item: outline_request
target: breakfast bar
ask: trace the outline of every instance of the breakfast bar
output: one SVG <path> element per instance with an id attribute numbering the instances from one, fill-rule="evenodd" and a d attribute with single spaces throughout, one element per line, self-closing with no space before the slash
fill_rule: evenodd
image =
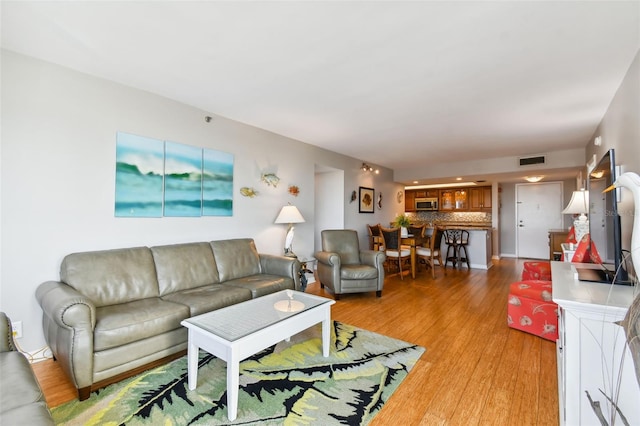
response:
<path id="1" fill-rule="evenodd" d="M 469 264 L 471 268 L 488 270 L 493 265 L 492 260 L 492 227 L 460 225 L 444 225 L 443 229 L 462 229 L 469 232 L 469 238 L 467 248 Z M 447 247 L 444 238 L 441 243 L 441 253 L 446 253 Z"/>

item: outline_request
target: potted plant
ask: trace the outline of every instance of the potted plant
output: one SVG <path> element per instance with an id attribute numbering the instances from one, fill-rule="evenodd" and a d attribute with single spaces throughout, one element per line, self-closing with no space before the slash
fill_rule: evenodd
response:
<path id="1" fill-rule="evenodd" d="M 401 236 L 404 237 L 408 236 L 408 232 L 407 228 L 411 223 L 408 217 L 403 214 L 396 216 L 395 220 L 394 221 L 394 225 L 401 228 Z"/>

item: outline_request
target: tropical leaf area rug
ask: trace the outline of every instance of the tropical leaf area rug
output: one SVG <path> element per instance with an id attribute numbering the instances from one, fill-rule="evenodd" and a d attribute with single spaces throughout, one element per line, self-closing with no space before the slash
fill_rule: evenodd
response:
<path id="1" fill-rule="evenodd" d="M 51 410 L 56 424 L 69 425 L 223 425 L 227 424 L 250 425 L 367 425 L 407 375 L 426 349 L 418 346 L 338 322 L 333 322 L 330 355 L 326 358 L 321 355 L 321 326 L 317 325 L 245 360 L 240 365 L 240 388 L 237 419 L 231 422 L 227 419 L 226 398 L 226 363 L 204 351 L 200 352 L 197 388 L 191 392 L 188 388 L 186 356 L 165 365 L 96 391 L 86 401 L 72 401 Z"/>

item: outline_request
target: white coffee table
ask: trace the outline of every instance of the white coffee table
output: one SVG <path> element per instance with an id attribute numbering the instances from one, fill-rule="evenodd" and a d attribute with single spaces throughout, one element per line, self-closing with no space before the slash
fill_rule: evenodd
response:
<path id="1" fill-rule="evenodd" d="M 325 357 L 329 356 L 331 310 L 334 300 L 291 290 L 284 290 L 279 292 L 264 296 L 184 320 L 180 324 L 188 328 L 188 386 L 190 390 L 195 389 L 197 384 L 198 362 L 199 348 L 208 352 L 227 362 L 227 394 L 228 420 L 236 419 L 239 388 L 239 362 L 252 355 L 318 323 L 322 322 L 322 350 Z"/>

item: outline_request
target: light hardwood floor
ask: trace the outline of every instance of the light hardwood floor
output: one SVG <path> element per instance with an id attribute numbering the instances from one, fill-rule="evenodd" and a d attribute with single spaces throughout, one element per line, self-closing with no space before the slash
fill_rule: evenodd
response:
<path id="1" fill-rule="evenodd" d="M 488 271 L 447 268 L 447 277 L 438 267 L 435 281 L 422 265 L 415 280 L 405 274 L 403 281 L 394 271 L 388 274 L 381 299 L 373 293 L 345 295 L 331 308 L 333 319 L 423 346 L 427 349 L 411 372 L 372 422 L 372 426 L 396 424 L 411 425 L 558 425 L 558 402 L 555 346 L 552 342 L 506 327 L 507 297 L 510 283 L 519 279 L 523 260 L 501 259 Z M 49 360 L 33 365 L 50 407 L 75 399 L 75 392 L 54 361 Z M 309 293 L 331 297 L 316 282 L 307 288 Z"/>

